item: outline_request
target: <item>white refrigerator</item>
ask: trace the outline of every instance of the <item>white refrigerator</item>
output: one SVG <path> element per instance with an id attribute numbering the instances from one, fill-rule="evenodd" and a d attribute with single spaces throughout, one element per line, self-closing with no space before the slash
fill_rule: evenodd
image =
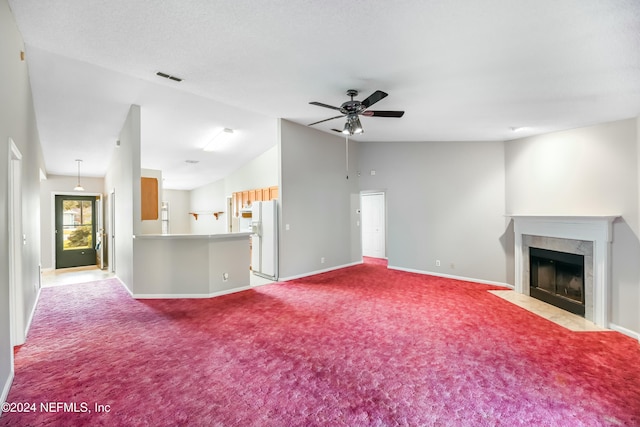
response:
<path id="1" fill-rule="evenodd" d="M 278 229 L 277 206 L 276 200 L 268 201 L 256 201 L 252 203 L 251 243 L 252 247 L 251 258 L 251 266 L 254 274 L 268 279 L 274 280 L 278 280 Z"/>

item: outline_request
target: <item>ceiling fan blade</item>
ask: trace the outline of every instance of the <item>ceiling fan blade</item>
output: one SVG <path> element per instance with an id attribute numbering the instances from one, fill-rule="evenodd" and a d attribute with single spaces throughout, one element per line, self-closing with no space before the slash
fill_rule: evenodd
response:
<path id="1" fill-rule="evenodd" d="M 340 109 L 339 107 L 335 107 L 330 105 L 318 102 L 310 102 L 309 104 L 318 106 L 332 109 L 340 111 Z"/>
<path id="2" fill-rule="evenodd" d="M 309 124 L 308 126 L 310 126 L 324 122 L 329 121 L 335 119 L 345 117 L 342 115 L 338 115 L 340 116 L 337 116 L 326 119 Z"/>
<path id="3" fill-rule="evenodd" d="M 367 98 L 363 101 L 361 103 L 365 108 L 369 108 L 372 105 L 384 98 L 388 96 L 388 94 L 382 91 L 378 90 L 377 90 Z"/>
<path id="4" fill-rule="evenodd" d="M 379 117 L 386 117 L 399 118 L 403 116 L 404 115 L 404 111 L 394 111 L 372 110 L 368 110 L 361 113 L 362 114 L 360 115 L 372 117 L 370 116 Z"/>

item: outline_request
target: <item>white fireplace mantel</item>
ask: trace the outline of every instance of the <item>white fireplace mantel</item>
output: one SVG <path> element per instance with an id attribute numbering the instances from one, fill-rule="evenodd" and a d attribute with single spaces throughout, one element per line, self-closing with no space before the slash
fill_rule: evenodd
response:
<path id="1" fill-rule="evenodd" d="M 599 326 L 608 328 L 608 305 L 610 290 L 610 252 L 612 237 L 612 224 L 619 216 L 614 215 L 598 216 L 556 216 L 534 215 L 507 215 L 514 220 L 515 248 L 515 292 L 525 293 L 524 276 L 524 257 L 529 257 L 524 252 L 522 235 L 527 235 L 589 241 L 593 243 L 593 319 L 589 319 Z"/>

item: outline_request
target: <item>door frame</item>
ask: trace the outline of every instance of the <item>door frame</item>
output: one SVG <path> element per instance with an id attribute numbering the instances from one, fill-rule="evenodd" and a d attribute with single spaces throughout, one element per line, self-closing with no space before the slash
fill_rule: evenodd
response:
<path id="1" fill-rule="evenodd" d="M 8 192 L 9 256 L 9 278 L 11 337 L 11 347 L 24 344 L 25 340 L 25 335 L 22 268 L 22 247 L 24 243 L 22 213 L 22 155 L 12 138 L 8 138 L 9 151 L 8 156 Z M 13 350 L 11 353 L 13 358 Z"/>
<path id="2" fill-rule="evenodd" d="M 56 205 L 55 207 L 56 196 L 86 196 L 100 198 L 98 199 L 102 200 L 102 193 L 93 193 L 89 192 L 85 193 L 70 191 L 66 192 L 56 191 L 51 192 L 51 242 L 52 264 L 54 271 L 56 268 L 56 238 Z M 97 210 L 96 215 L 102 215 L 102 213 Z M 96 236 L 99 231 L 96 224 Z M 98 219 L 95 221 L 100 222 L 100 220 Z M 102 219 L 102 223 L 104 223 L 104 219 Z"/>
<path id="3" fill-rule="evenodd" d="M 387 194 L 386 190 L 364 190 L 360 192 L 360 240 L 361 256 L 363 256 L 364 247 L 363 242 L 363 233 L 362 220 L 364 215 L 363 208 L 362 197 L 367 196 L 379 194 L 383 196 L 383 201 L 384 207 L 383 212 L 384 234 L 384 259 L 388 259 L 388 254 L 387 250 L 388 246 L 388 219 Z"/>
<path id="4" fill-rule="evenodd" d="M 115 254 L 116 250 L 115 245 L 116 241 L 115 224 L 116 220 L 115 201 L 116 192 L 114 187 L 109 193 L 108 200 L 108 211 L 109 209 L 108 218 L 109 220 L 107 230 L 108 251 L 107 249 L 108 267 L 109 271 L 115 274 L 116 270 Z"/>

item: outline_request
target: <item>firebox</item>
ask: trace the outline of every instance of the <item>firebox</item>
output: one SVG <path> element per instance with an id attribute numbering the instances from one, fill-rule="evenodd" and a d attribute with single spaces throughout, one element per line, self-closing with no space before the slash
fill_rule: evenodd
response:
<path id="1" fill-rule="evenodd" d="M 560 252 L 539 248 L 529 247 L 530 261 L 530 296 L 584 317 L 585 313 L 584 278 L 584 255 Z"/>

